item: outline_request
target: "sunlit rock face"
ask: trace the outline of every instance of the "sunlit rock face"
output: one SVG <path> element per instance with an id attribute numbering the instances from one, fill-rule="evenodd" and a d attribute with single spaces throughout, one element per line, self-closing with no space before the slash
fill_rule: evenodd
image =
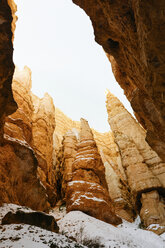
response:
<path id="1" fill-rule="evenodd" d="M 73 173 L 73 163 L 74 163 L 77 152 L 77 145 L 78 141 L 75 135 L 72 131 L 68 131 L 64 136 L 63 142 L 63 161 L 61 171 L 62 177 L 61 190 L 62 194 L 62 198 L 66 201 L 66 196 L 65 198 L 68 183 L 72 180 Z"/>
<path id="2" fill-rule="evenodd" d="M 87 14 L 90 18 L 94 29 L 95 39 L 104 49 L 112 65 L 112 68 L 117 81 L 123 89 L 135 112 L 137 119 L 147 131 L 146 137 L 149 143 L 161 158 L 165 160 L 165 100 L 164 96 L 165 92 L 164 80 L 165 62 L 164 50 L 165 50 L 164 34 L 165 28 L 164 26 L 165 18 L 164 12 L 165 8 L 164 0 L 144 1 L 137 0 L 125 1 L 118 0 L 116 1 L 87 0 L 83 1 L 79 0 L 73 0 L 73 2 L 80 6 Z"/>
<path id="3" fill-rule="evenodd" d="M 72 176 L 71 180 L 67 185 L 66 193 L 66 197 L 67 211 L 79 210 L 84 212 L 94 217 L 102 220 L 109 223 L 113 224 L 117 224 L 121 223 L 121 219 L 115 215 L 113 206 L 108 193 L 106 180 L 105 179 L 105 169 L 100 156 L 98 152 L 96 144 L 94 140 L 92 132 L 86 120 L 81 119 L 81 125 L 80 138 L 79 142 L 77 146 L 77 153 L 74 161 L 72 165 Z"/>
<path id="4" fill-rule="evenodd" d="M 40 98 L 31 93 L 34 110 L 32 116 L 32 129 L 33 145 L 33 149 L 35 150 L 38 162 L 38 173 L 42 182 L 46 188 L 47 189 L 48 199 L 52 207 L 56 204 L 57 193 L 55 189 L 55 162 L 54 164 L 55 159 L 55 155 L 53 149 L 53 135 L 55 127 L 55 109 L 52 98 L 46 93 L 43 98 L 40 99 Z"/>
<path id="5" fill-rule="evenodd" d="M 5 116 L 9 115 L 15 111 L 17 107 L 16 103 L 13 98 L 12 90 L 11 89 L 12 79 L 14 71 L 13 56 L 13 42 L 12 44 L 14 32 L 16 19 L 15 13 L 16 9 L 16 7 L 13 1 L 9 1 L 5 0 L 6 1 L 0 1 L 0 10 L 1 8 L 0 17 L 0 50 L 1 54 L 0 59 L 0 143 L 4 142 L 3 141 L 3 127 L 5 119 Z"/>
<path id="6" fill-rule="evenodd" d="M 164 193 L 165 169 L 165 164 L 154 151 L 150 147 L 145 140 L 145 136 L 146 134 L 142 127 L 139 125 L 131 115 L 124 107 L 118 99 L 109 92 L 107 95 L 107 102 L 108 120 L 115 137 L 115 141 L 119 148 L 121 156 L 122 161 L 122 165 L 125 171 L 130 189 L 136 203 L 135 208 L 137 211 L 140 207 L 140 199 L 142 194 L 142 209 L 146 208 L 146 202 L 144 207 L 143 205 L 145 201 L 145 193 L 144 195 L 141 193 L 151 192 L 155 189 L 157 189 L 159 193 L 157 198 L 162 197 Z M 158 218 L 157 222 L 155 222 L 154 218 L 150 218 L 150 214 L 146 215 L 142 214 L 142 220 L 145 219 L 144 222 L 145 227 L 148 227 L 148 223 L 151 223 L 151 219 L 153 220 L 152 225 L 154 223 L 162 225 L 162 218 Z M 152 211 L 149 203 L 148 208 L 152 216 Z M 149 197 L 151 203 L 153 198 L 153 205 L 154 203 L 154 197 Z M 159 216 L 159 211 L 156 215 Z"/>
<path id="7" fill-rule="evenodd" d="M 133 221 L 135 216 L 136 216 L 135 207 L 135 203 L 131 193 L 130 192 L 128 185 L 127 178 L 123 167 L 119 149 L 116 143 L 115 144 L 114 136 L 112 132 L 105 133 L 101 133 L 97 132 L 94 130 L 91 131 L 94 133 L 94 138 L 98 147 L 98 149 L 105 167 L 105 172 L 106 180 L 108 187 L 109 194 L 113 202 L 114 208 L 115 206 L 115 211 L 119 216 L 128 221 Z"/>
<path id="8" fill-rule="evenodd" d="M 1 157 L 0 162 L 1 172 L 2 170 L 1 176 L 0 199 L 1 203 L 6 202 L 10 202 L 28 206 L 34 209 L 45 210 L 49 207 L 49 203 L 48 203 L 45 189 L 38 178 L 37 173 L 38 162 L 37 161 L 34 150 L 32 148 L 32 118 L 33 108 L 32 99 L 30 94 L 31 86 L 31 71 L 26 67 L 22 72 L 16 69 L 13 80 L 13 92 L 14 98 L 18 105 L 18 108 L 16 112 L 6 118 L 6 121 L 4 127 L 4 146 L 0 146 L 0 151 Z"/>
<path id="9" fill-rule="evenodd" d="M 31 70 L 26 66 L 22 71 L 16 70 L 14 76 L 12 85 L 14 98 L 18 105 L 17 111 L 11 115 L 7 117 L 4 127 L 4 142 L 8 144 L 8 146 L 4 146 L 2 150 L 6 147 L 6 154 L 9 147 L 9 154 L 12 153 L 13 159 L 12 167 L 8 166 L 8 171 L 7 175 L 4 175 L 11 186 L 6 187 L 5 191 L 13 192 L 13 195 L 7 200 L 2 199 L 2 202 L 11 202 L 29 206 L 34 209 L 45 210 L 50 206 L 54 206 L 56 202 L 57 194 L 54 186 L 55 182 L 55 176 L 54 174 L 55 170 L 53 162 L 53 134 L 55 126 L 55 108 L 51 97 L 47 94 L 41 99 L 32 94 L 31 89 Z M 1 163 L 2 167 L 7 168 L 3 159 Z M 6 163 L 12 163 L 12 160 L 7 160 L 8 156 L 6 156 Z M 25 190 L 24 194 L 22 196 L 22 190 Z"/>

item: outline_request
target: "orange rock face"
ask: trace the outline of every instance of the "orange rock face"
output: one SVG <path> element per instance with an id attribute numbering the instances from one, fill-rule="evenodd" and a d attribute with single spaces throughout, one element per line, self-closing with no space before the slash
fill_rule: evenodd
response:
<path id="1" fill-rule="evenodd" d="M 81 124 L 80 141 L 77 146 L 77 152 L 75 160 L 72 166 L 73 176 L 72 174 L 72 179 L 67 186 L 66 197 L 67 211 L 78 210 L 82 211 L 92 216 L 112 224 L 117 224 L 121 223 L 121 219 L 115 215 L 113 206 L 110 200 L 105 179 L 105 169 L 100 156 L 98 152 L 96 144 L 93 138 L 93 135 L 91 131 L 87 121 L 81 118 Z"/>
<path id="2" fill-rule="evenodd" d="M 48 210 L 49 205 L 45 189 L 38 178 L 37 173 L 38 162 L 36 158 L 35 153 L 32 147 L 33 140 L 32 139 L 32 118 L 33 108 L 32 99 L 30 94 L 31 86 L 31 75 L 30 71 L 27 67 L 22 71 L 16 70 L 13 81 L 13 90 L 14 98 L 18 105 L 18 108 L 16 112 L 6 118 L 6 121 L 4 127 L 4 146 L 0 147 L 1 159 L 0 166 L 2 171 L 1 186 L 1 198 L 1 203 L 6 202 L 19 203 L 17 204 L 26 205 L 34 209 L 43 210 Z"/>
<path id="3" fill-rule="evenodd" d="M 164 25 L 165 19 L 163 12 L 165 9 L 165 4 L 163 0 L 157 1 L 142 1 L 138 0 L 124 1 L 119 0 L 115 1 L 87 0 L 73 0 L 73 2 L 80 6 L 85 11 L 92 21 L 95 35 L 95 39 L 104 49 L 112 65 L 112 68 L 117 81 L 123 89 L 135 112 L 137 119 L 147 131 L 147 135 L 146 136 L 149 143 L 161 158 L 165 160 L 165 102 L 164 98 L 165 92 L 164 79 L 165 63 L 164 54 L 165 48 L 164 33 L 165 29 Z"/>
<path id="4" fill-rule="evenodd" d="M 13 158 L 13 165 L 8 167 L 8 172 L 5 173 L 4 168 L 6 168 L 5 163 L 10 164 L 12 160 L 6 158 L 7 163 L 4 159 L 1 162 L 1 167 L 4 172 L 3 175 L 6 179 L 5 181 L 8 186 L 2 185 L 2 191 L 10 192 L 10 198 L 2 197 L 2 202 L 11 202 L 29 206 L 34 209 L 41 210 L 46 210 L 50 205 L 55 205 L 57 196 L 55 187 L 54 186 L 55 180 L 53 162 L 53 134 L 55 126 L 55 119 L 54 121 L 55 111 L 51 97 L 48 95 L 41 99 L 34 96 L 31 92 L 31 70 L 26 66 L 23 71 L 16 70 L 14 75 L 12 87 L 13 89 L 14 98 L 18 105 L 17 111 L 11 115 L 7 117 L 4 127 L 4 142 L 8 144 L 6 147 L 0 147 L 0 151 L 6 149 L 6 154 L 12 154 Z M 26 191 L 21 200 L 22 190 Z M 9 174 L 12 179 L 14 183 L 10 182 Z M 14 174 L 18 176 L 14 180 Z"/>
<path id="5" fill-rule="evenodd" d="M 107 95 L 107 100 L 108 120 L 112 130 L 114 133 L 115 141 L 119 148 L 121 156 L 122 161 L 122 165 L 124 169 L 127 176 L 127 183 L 136 202 L 135 206 L 135 210 L 138 210 L 140 206 L 140 197 L 142 200 L 142 222 L 144 219 L 144 226 L 148 227 L 148 223 L 155 224 L 153 217 L 151 219 L 150 214 L 153 216 L 153 211 L 152 206 L 155 206 L 155 201 L 159 202 L 158 197 L 163 198 L 165 175 L 165 164 L 154 151 L 150 147 L 145 140 L 145 132 L 143 129 L 135 120 L 124 107 L 119 100 L 115 97 L 109 92 Z M 158 191 L 156 196 L 149 193 L 148 194 L 144 192 L 151 192 L 155 189 L 159 190 Z M 157 218 L 156 216 L 157 220 L 156 224 L 162 225 L 162 218 Z M 144 214 L 146 208 L 148 209 L 149 215 Z M 163 217 L 165 213 L 162 207 L 161 214 Z M 156 215 L 159 216 L 159 209 Z"/>

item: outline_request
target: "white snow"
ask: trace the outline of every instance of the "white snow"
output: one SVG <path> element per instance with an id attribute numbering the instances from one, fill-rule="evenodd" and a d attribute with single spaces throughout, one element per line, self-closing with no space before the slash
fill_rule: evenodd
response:
<path id="1" fill-rule="evenodd" d="M 0 248 L 10 248 L 8 247 L 17 248 L 40 248 L 57 247 L 52 245 L 56 243 L 58 248 L 87 247 L 92 248 L 96 247 L 103 248 L 165 248 L 165 234 L 158 236 L 152 232 L 143 230 L 138 228 L 140 221 L 139 215 L 133 224 L 126 221 L 116 227 L 112 225 L 106 223 L 89 216 L 79 211 L 73 211 L 65 215 L 65 206 L 63 206 L 61 210 L 63 214 L 58 222 L 60 229 L 60 234 L 54 233 L 35 226 L 20 224 L 4 225 L 0 225 Z M 19 209 L 28 212 L 33 211 L 29 208 L 20 206 L 12 204 L 4 204 L 3 207 L 0 207 L 0 220 L 9 211 L 15 211 Z M 68 237 L 73 238 L 80 244 L 78 244 L 67 238 Z M 51 213 L 52 215 L 56 216 L 56 210 L 52 210 Z M 87 246 L 81 246 L 80 243 L 82 243 Z"/>
<path id="2" fill-rule="evenodd" d="M 69 181 L 68 186 L 73 186 L 75 184 L 86 184 L 92 187 L 102 188 L 101 187 L 98 183 L 89 182 L 82 180 L 75 180 L 70 182 Z"/>
<path id="3" fill-rule="evenodd" d="M 77 244 L 77 243 L 69 239 L 63 235 L 48 231 L 44 229 L 34 226 L 23 224 L 12 224 L 8 225 L 0 225 L 0 248 L 10 248 L 8 247 L 15 248 L 48 248 L 52 247 L 65 248 L 81 248 L 85 247 L 85 246 Z M 4 204 L 0 209 L 0 222 L 2 218 L 8 211 L 12 211 L 14 212 L 19 209 L 20 209 L 26 212 L 33 212 L 30 208 L 18 206 L 19 205 L 9 204 Z"/>
<path id="4" fill-rule="evenodd" d="M 148 226 L 147 229 L 150 230 L 150 229 L 154 230 L 158 230 L 160 227 L 160 229 L 164 229 L 165 227 L 165 226 L 161 226 L 158 224 L 152 224 Z"/>
<path id="5" fill-rule="evenodd" d="M 79 242 L 85 245 L 91 245 L 90 247 L 95 244 L 99 244 L 98 248 L 99 247 L 112 248 L 129 248 L 127 247 L 134 248 L 165 248 L 165 242 L 163 238 L 151 232 L 140 229 L 138 229 L 139 219 L 138 217 L 134 223 L 130 223 L 125 221 L 120 225 L 118 227 L 114 227 L 114 226 L 101 221 L 87 215 L 79 211 L 73 211 L 68 213 L 65 217 L 58 222 L 60 228 L 60 232 L 64 233 L 69 237 L 73 237 Z"/>
<path id="6" fill-rule="evenodd" d="M 94 158 L 90 157 L 82 158 L 84 157 L 80 158 L 80 156 L 77 156 L 76 159 L 76 161 L 87 160 L 85 161 L 92 160 L 96 160 Z"/>

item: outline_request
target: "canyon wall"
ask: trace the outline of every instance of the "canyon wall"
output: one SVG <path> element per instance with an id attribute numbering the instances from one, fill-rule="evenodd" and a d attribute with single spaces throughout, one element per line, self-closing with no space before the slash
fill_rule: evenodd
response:
<path id="1" fill-rule="evenodd" d="M 6 202 L 10 202 L 29 206 L 34 209 L 47 211 L 50 207 L 54 207 L 57 201 L 61 200 L 66 203 L 67 211 L 80 210 L 109 223 L 118 224 L 122 220 L 114 214 L 116 214 L 122 218 L 132 222 L 138 213 L 140 215 L 143 225 L 150 230 L 154 229 L 153 225 L 159 225 L 156 232 L 160 234 L 164 231 L 163 227 L 165 218 L 164 201 L 165 164 L 145 140 L 146 132 L 129 113 L 115 96 L 108 92 L 107 97 L 107 104 L 108 120 L 113 132 L 101 133 L 90 128 L 86 120 L 82 119 L 80 123 L 72 120 L 62 113 L 59 109 L 55 109 L 52 99 L 47 93 L 43 98 L 36 97 L 31 91 L 31 70 L 26 66 L 21 72 L 16 68 L 12 85 L 14 98 L 17 103 L 18 107 L 17 111 L 7 117 L 4 126 L 4 145 L 0 147 L 0 152 L 1 160 L 0 165 L 2 173 L 1 174 L 0 187 L 1 203 Z"/>
<path id="2" fill-rule="evenodd" d="M 0 142 L 2 145 L 3 141 L 3 127 L 5 119 L 6 116 L 12 113 L 17 109 L 17 105 L 13 98 L 12 90 L 11 89 L 12 79 L 14 71 L 13 54 L 13 39 L 15 27 L 16 18 L 15 14 L 16 10 L 16 6 L 13 1 L 9 1 L 5 0 L 0 2 L 0 10 L 1 8 L 0 15 L 0 50 L 1 54 L 0 59 Z"/>
<path id="3" fill-rule="evenodd" d="M 153 0 L 152 3 L 144 1 L 87 1 L 73 0 L 77 4 L 83 8 L 90 17 L 94 28 L 96 41 L 103 47 L 111 64 L 115 77 L 123 89 L 135 112 L 137 119 L 142 126 L 128 113 L 118 99 L 109 92 L 107 96 L 107 102 L 108 120 L 113 132 L 100 133 L 90 128 L 85 120 L 81 120 L 81 124 L 70 119 L 59 110 L 55 108 L 51 97 L 47 93 L 40 99 L 31 92 L 31 71 L 26 66 L 22 72 L 16 68 L 14 76 L 14 65 L 12 60 L 13 50 L 13 41 L 16 18 L 15 13 L 16 7 L 12 0 L 8 1 L 4 0 L 0 4 L 0 26 L 0 48 L 1 52 L 0 67 L 0 161 L 0 204 L 5 202 L 25 205 L 37 210 L 47 211 L 50 207 L 54 207 L 59 198 L 66 202 L 67 211 L 80 210 L 109 223 L 118 224 L 122 221 L 120 217 L 132 222 L 138 213 L 140 215 L 143 226 L 160 234 L 165 230 L 164 190 L 165 184 L 165 147 L 164 94 L 165 88 L 163 84 L 164 63 L 163 50 L 165 45 L 163 41 L 164 3 L 160 1 Z"/>
<path id="4" fill-rule="evenodd" d="M 52 98 L 47 94 L 41 99 L 32 94 L 31 89 L 31 70 L 26 66 L 21 72 L 16 68 L 13 79 L 12 87 L 14 98 L 17 103 L 18 107 L 17 111 L 7 117 L 4 126 L 4 146 L 0 147 L 1 159 L 0 165 L 2 170 L 1 179 L 1 202 L 10 202 L 28 206 L 34 209 L 43 210 L 47 210 L 50 205 L 55 205 L 56 201 L 56 191 L 54 185 L 55 181 L 53 159 L 53 134 L 55 126 L 55 109 L 53 103 Z"/>
<path id="5" fill-rule="evenodd" d="M 118 224 L 122 222 L 120 218 L 115 215 L 113 206 L 110 199 L 107 188 L 107 184 L 105 178 L 105 169 L 99 153 L 97 149 L 96 143 L 94 140 L 92 132 L 86 120 L 81 119 L 81 124 L 80 137 L 79 141 L 77 145 L 77 152 L 75 156 L 74 162 L 72 164 L 72 174 L 70 182 L 68 182 L 66 189 L 66 201 L 67 211 L 71 211 L 76 210 L 82 211 L 94 217 L 109 223 L 114 224 Z"/>
<path id="6" fill-rule="evenodd" d="M 117 81 L 124 90 L 125 94 L 130 102 L 138 120 L 147 131 L 146 138 L 152 148 L 158 153 L 161 158 L 165 160 L 165 90 L 164 82 L 165 60 L 164 52 L 165 50 L 165 42 L 164 38 L 165 26 L 164 27 L 165 17 L 164 13 L 165 9 L 165 5 L 163 0 L 143 1 L 138 0 L 124 1 L 119 0 L 113 1 L 89 0 L 73 0 L 73 2 L 81 7 L 87 14 L 90 18 L 94 29 L 95 39 L 103 48 L 107 54 L 112 66 L 112 69 Z"/>
<path id="7" fill-rule="evenodd" d="M 125 171 L 127 178 L 129 187 L 133 196 L 136 205 L 137 211 L 140 211 L 140 214 L 145 227 L 149 228 L 149 225 L 154 224 L 160 224 L 160 229 L 158 232 L 164 231 L 165 217 L 164 219 L 165 213 L 164 204 L 163 202 L 165 190 L 165 164 L 155 152 L 151 148 L 148 144 L 145 139 L 146 133 L 145 131 L 124 107 L 120 101 L 113 95 L 109 91 L 107 94 L 107 102 L 108 120 L 112 130 L 114 134 L 116 144 L 118 145 L 121 156 L 122 161 L 122 165 Z"/>

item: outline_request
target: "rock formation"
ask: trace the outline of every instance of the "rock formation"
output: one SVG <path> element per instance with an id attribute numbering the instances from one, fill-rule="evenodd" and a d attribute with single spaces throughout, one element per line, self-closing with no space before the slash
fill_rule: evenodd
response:
<path id="1" fill-rule="evenodd" d="M 15 101 L 14 101 L 11 87 L 13 74 L 14 72 L 14 66 L 12 56 L 13 58 L 13 42 L 12 44 L 13 39 L 16 19 L 15 13 L 16 9 L 16 6 L 12 0 L 5 0 L 0 2 L 0 10 L 1 8 L 0 17 L 0 50 L 1 54 L 0 59 L 0 142 L 2 145 L 3 139 L 3 127 L 5 119 L 6 116 L 12 113 L 16 110 L 17 106 Z"/>
<path id="2" fill-rule="evenodd" d="M 72 175 L 73 163 L 75 159 L 77 152 L 77 139 L 75 135 L 72 131 L 68 131 L 64 136 L 63 145 L 63 161 L 61 170 L 62 174 L 62 181 L 61 186 L 62 198 L 66 201 L 65 196 L 67 188 L 67 184 L 72 180 Z"/>
<path id="3" fill-rule="evenodd" d="M 55 169 L 53 163 L 53 134 L 55 126 L 55 111 L 52 99 L 48 94 L 45 94 L 44 98 L 40 99 L 31 93 L 31 72 L 29 68 L 25 66 L 24 70 L 20 71 L 16 68 L 12 85 L 14 98 L 18 105 L 17 111 L 11 115 L 7 117 L 4 127 L 4 141 L 6 145 L 0 148 L 1 156 L 1 165 L 3 173 L 1 177 L 5 176 L 5 180 L 2 179 L 1 196 L 5 192 L 4 196 L 1 198 L 2 202 L 10 202 L 22 204 L 38 210 L 44 210 L 48 209 L 50 203 L 53 207 L 57 199 L 56 188 L 54 187 L 55 183 L 55 174 L 54 176 Z"/>
<path id="4" fill-rule="evenodd" d="M 115 212 L 121 217 L 127 220 L 128 221 L 133 221 L 135 216 L 136 216 L 135 209 L 135 203 L 129 189 L 127 180 L 125 172 L 123 168 L 121 159 L 120 152 L 117 145 L 114 140 L 114 136 L 112 132 L 104 133 L 100 133 L 93 130 L 95 140 L 100 154 L 105 167 L 105 172 L 106 180 L 110 197 L 112 200 L 115 208 Z"/>
<path id="5" fill-rule="evenodd" d="M 59 228 L 53 216 L 46 214 L 42 212 L 34 212 L 36 211 L 29 212 L 25 212 L 21 210 L 17 210 L 15 213 L 11 211 L 8 212 L 2 219 L 2 225 L 11 224 L 22 224 L 22 223 L 30 225 L 37 226 L 50 231 L 59 233 L 58 232 L 59 230 Z"/>
<path id="6" fill-rule="evenodd" d="M 95 35 L 95 39 L 104 49 L 112 65 L 112 68 L 117 81 L 123 89 L 135 112 L 137 119 L 147 131 L 147 139 L 149 143 L 161 158 L 165 160 L 165 103 L 164 96 L 165 92 L 164 81 L 165 59 L 164 52 L 165 48 L 164 35 L 165 28 L 164 25 L 165 17 L 164 15 L 165 5 L 163 0 L 159 1 L 142 1 L 138 0 L 124 1 L 119 0 L 115 1 L 87 0 L 83 1 L 79 0 L 73 0 L 73 2 L 81 7 L 91 19 Z"/>
<path id="7" fill-rule="evenodd" d="M 55 184 L 55 162 L 54 164 L 55 159 L 54 157 L 55 155 L 53 149 L 53 135 L 55 127 L 55 109 L 52 98 L 46 93 L 43 98 L 40 99 L 40 98 L 31 93 L 34 110 L 32 114 L 32 120 L 31 118 L 32 123 L 33 149 L 35 150 L 37 159 L 38 161 L 38 173 L 40 177 L 40 179 L 46 188 L 47 189 L 48 199 L 51 205 L 51 206 L 55 206 L 57 195 Z"/>
<path id="8" fill-rule="evenodd" d="M 145 132 L 143 129 L 128 112 L 117 98 L 115 97 L 109 92 L 107 95 L 107 102 L 108 120 L 115 137 L 115 141 L 119 148 L 122 160 L 122 164 L 127 176 L 128 180 L 128 184 L 136 202 L 137 211 L 140 206 L 140 202 L 141 194 L 156 189 L 159 191 L 159 194 L 164 194 L 165 168 L 165 164 L 158 156 L 150 147 L 145 140 Z M 144 217 L 145 218 L 144 224 L 147 226 L 150 221 L 146 220 L 147 216 L 150 218 L 150 212 L 152 213 L 152 209 L 150 209 L 150 205 L 148 205 L 148 212 L 149 214 Z M 162 218 L 160 218 L 156 223 L 162 225 Z M 142 198 L 142 202 L 144 203 L 145 193 Z M 142 204 L 142 209 L 147 207 Z M 159 211 L 156 215 L 159 216 Z M 152 196 L 150 200 L 152 202 Z M 155 220 L 152 218 L 153 222 Z M 141 215 L 144 216 L 144 214 Z"/>
<path id="9" fill-rule="evenodd" d="M 16 70 L 13 81 L 13 90 L 14 98 L 18 105 L 18 108 L 16 112 L 6 118 L 6 121 L 4 127 L 4 145 L 0 148 L 1 160 L 0 164 L 2 173 L 0 182 L 1 182 L 0 192 L 1 198 L 1 203 L 6 202 L 18 203 L 22 205 L 26 205 L 34 209 L 43 210 L 47 210 L 49 205 L 47 199 L 45 188 L 41 184 L 40 180 L 38 179 L 37 172 L 38 163 L 35 154 L 34 150 L 32 148 L 32 120 L 33 106 L 31 97 L 30 93 L 31 85 L 31 78 L 30 71 L 27 67 L 22 71 Z"/>
<path id="10" fill-rule="evenodd" d="M 102 220 L 109 223 L 116 224 L 121 223 L 121 219 L 115 215 L 113 206 L 110 200 L 105 179 L 105 169 L 100 156 L 98 152 L 96 144 L 93 138 L 93 135 L 87 121 L 81 118 L 81 123 L 80 140 L 77 146 L 77 153 L 74 161 L 72 165 L 72 180 L 67 184 L 66 197 L 67 211 L 79 210 L 84 212 L 92 216 Z"/>

